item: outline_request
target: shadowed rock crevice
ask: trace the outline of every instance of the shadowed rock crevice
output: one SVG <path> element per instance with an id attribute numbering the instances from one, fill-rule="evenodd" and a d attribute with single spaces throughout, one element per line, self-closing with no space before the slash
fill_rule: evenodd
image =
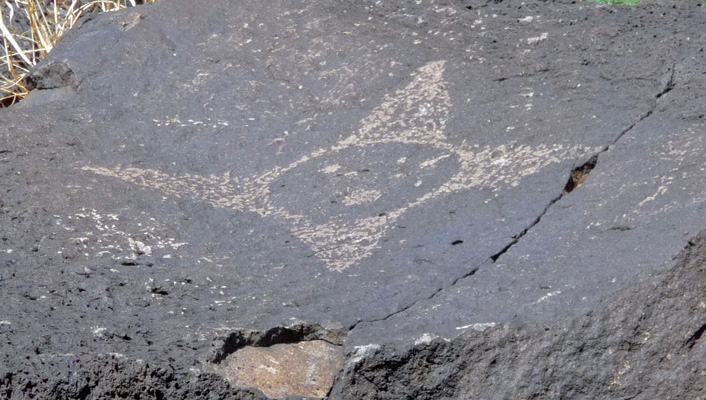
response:
<path id="1" fill-rule="evenodd" d="M 618 143 L 626 134 L 632 130 L 639 124 L 651 116 L 658 106 L 658 100 L 665 94 L 674 88 L 674 65 L 660 78 L 660 85 L 658 93 L 654 97 L 654 101 L 650 109 L 616 136 L 614 140 L 602 150 L 591 157 L 583 164 L 573 169 L 567 182 L 561 194 L 555 198 L 551 200 L 542 213 L 537 217 L 533 223 L 517 235 L 513 237 L 514 240 L 503 249 L 491 257 L 492 261 L 496 261 L 519 241 L 531 229 L 538 224 L 551 207 L 564 196 L 579 188 L 586 180 L 591 172 L 596 167 L 600 155 L 610 150 L 610 148 Z"/>
<path id="2" fill-rule="evenodd" d="M 35 68 L 31 72 L 25 79 L 28 90 L 44 90 L 55 89 L 69 86 L 74 90 L 77 86 L 74 73 L 66 63 L 52 60 L 52 61 L 41 63 Z"/>
<path id="3" fill-rule="evenodd" d="M 700 340 L 704 332 L 706 332 L 706 324 L 704 324 L 696 330 L 692 336 L 686 341 L 685 345 L 690 348 L 693 348 L 696 343 L 696 342 Z"/>
<path id="4" fill-rule="evenodd" d="M 585 163 L 580 166 L 576 167 L 571 173 L 571 175 L 565 186 L 563 191 L 563 195 L 566 195 L 579 188 L 585 181 L 590 173 L 595 167 L 597 164 L 598 156 L 594 155 Z"/>
<path id="5" fill-rule="evenodd" d="M 317 340 L 321 340 L 329 343 L 333 345 L 341 345 L 347 334 L 343 329 L 328 329 L 316 324 L 302 324 L 289 327 L 275 327 L 265 331 L 243 330 L 236 330 L 222 337 L 214 342 L 215 349 L 211 358 L 210 362 L 216 364 L 222 361 L 229 355 L 245 347 L 268 347 L 280 344 L 289 344 Z"/>

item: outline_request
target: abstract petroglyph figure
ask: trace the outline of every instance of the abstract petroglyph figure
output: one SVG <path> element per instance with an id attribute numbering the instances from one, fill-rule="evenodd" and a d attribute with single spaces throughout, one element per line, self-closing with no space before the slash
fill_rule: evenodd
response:
<path id="1" fill-rule="evenodd" d="M 555 145 L 533 147 L 511 144 L 493 148 L 450 144 L 444 133 L 451 103 L 443 78 L 445 61 L 434 61 L 421 67 L 412 82 L 404 88 L 384 97 L 382 104 L 375 108 L 355 134 L 345 136 L 330 148 L 317 149 L 286 166 L 278 166 L 258 176 L 250 177 L 186 175 L 173 176 L 162 171 L 136 168 L 109 168 L 86 166 L 84 170 L 164 192 L 169 195 L 190 197 L 217 207 L 257 213 L 261 216 L 278 219 L 287 224 L 298 239 L 310 246 L 331 271 L 343 271 L 372 254 L 388 231 L 405 213 L 443 195 L 478 187 L 499 191 L 501 187 L 516 186 L 522 178 L 550 164 L 589 153 L 590 149 L 578 146 L 571 148 Z M 275 189 L 281 186 L 276 184 L 301 166 L 320 167 L 316 180 L 329 189 L 336 200 L 325 199 L 298 207 L 279 200 Z M 381 167 L 377 173 L 356 163 L 373 158 L 380 154 Z M 360 218 L 346 211 L 346 207 L 365 207 L 369 216 Z M 420 146 L 434 157 L 420 160 Z M 350 165 L 350 169 L 340 165 L 341 160 Z"/>

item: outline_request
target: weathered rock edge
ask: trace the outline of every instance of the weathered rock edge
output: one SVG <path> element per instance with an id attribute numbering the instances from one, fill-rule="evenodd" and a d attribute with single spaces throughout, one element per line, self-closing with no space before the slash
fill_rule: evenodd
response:
<path id="1" fill-rule="evenodd" d="M 496 326 L 480 332 L 473 331 L 449 342 L 439 339 L 400 353 L 384 348 L 369 348 L 367 355 L 356 362 L 348 362 L 333 389 L 330 399 L 443 399 L 449 398 L 518 399 L 600 398 L 605 399 L 702 399 L 706 394 L 706 340 L 701 340 L 706 328 L 706 231 L 702 231 L 688 243 L 671 268 L 627 287 L 607 299 L 592 313 L 573 319 L 544 326 Z"/>
<path id="2" fill-rule="evenodd" d="M 330 399 L 368 399 L 519 398 L 526 399 L 589 398 L 653 399 L 685 398 L 694 399 L 706 397 L 706 341 L 702 339 L 706 326 L 706 230 L 691 240 L 669 269 L 629 286 L 603 302 L 595 312 L 551 325 L 499 326 L 488 328 L 481 332 L 472 331 L 451 341 L 436 339 L 401 351 L 383 347 L 368 347 L 351 353 L 330 394 Z M 98 354 L 87 358 L 33 355 L 27 356 L 24 368 L 0 374 L 0 398 L 82 399 L 96 398 L 187 399 L 198 398 L 221 399 L 260 399 L 265 397 L 257 390 L 232 388 L 219 374 L 195 371 L 177 372 L 168 366 L 152 365 L 141 360 L 131 360 L 115 354 Z"/>

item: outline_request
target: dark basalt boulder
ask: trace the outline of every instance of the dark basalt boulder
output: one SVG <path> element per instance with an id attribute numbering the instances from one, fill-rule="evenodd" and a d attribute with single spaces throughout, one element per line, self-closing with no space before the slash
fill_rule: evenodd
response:
<path id="1" fill-rule="evenodd" d="M 82 20 L 30 75 L 34 89 L 26 100 L 0 113 L 0 398 L 174 398 L 251 399 L 292 397 L 367 398 L 699 398 L 704 396 L 704 224 L 706 143 L 703 98 L 706 88 L 704 10 L 680 2 L 616 8 L 585 2 L 367 1 L 164 1 Z"/>
<path id="2" fill-rule="evenodd" d="M 436 339 L 403 352 L 380 348 L 374 349 L 368 356 L 349 363 L 336 384 L 330 399 L 380 399 L 499 398 L 583 398 L 638 399 L 701 398 L 706 394 L 704 375 L 706 348 L 702 336 L 706 330 L 706 306 L 702 298 L 706 287 L 706 233 L 702 233 L 691 240 L 675 261 L 673 267 L 628 286 L 604 301 L 592 312 L 574 319 L 542 325 L 480 327 L 451 341 Z"/>

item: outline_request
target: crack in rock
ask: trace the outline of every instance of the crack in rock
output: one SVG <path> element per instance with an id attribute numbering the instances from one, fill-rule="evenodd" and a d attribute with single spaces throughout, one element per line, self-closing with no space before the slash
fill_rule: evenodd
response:
<path id="1" fill-rule="evenodd" d="M 449 340 L 436 338 L 410 349 L 403 350 L 373 345 L 356 348 L 329 395 L 329 399 L 372 398 L 398 399 L 479 398 L 581 398 L 640 399 L 665 398 L 678 394 L 678 398 L 699 398 L 703 385 L 704 346 L 689 340 L 706 332 L 703 322 L 706 311 L 701 295 L 704 290 L 706 232 L 701 232 L 684 248 L 671 267 L 642 282 L 636 282 L 603 301 L 596 310 L 567 320 L 561 319 L 550 324 L 516 326 L 504 325 Z M 685 343 L 683 332 L 695 332 Z"/>
<path id="2" fill-rule="evenodd" d="M 658 92 L 654 97 L 655 102 L 649 110 L 626 128 L 608 145 L 588 159 L 587 161 L 573 169 L 562 192 L 557 196 L 550 200 L 543 210 L 531 224 L 527 227 L 517 234 L 513 236 L 513 240 L 498 252 L 490 256 L 489 260 L 494 264 L 503 255 L 509 251 L 523 237 L 534 227 L 538 224 L 551 207 L 564 196 L 579 188 L 585 181 L 588 177 L 590 173 L 597 165 L 599 156 L 606 152 L 637 125 L 652 115 L 657 106 L 658 99 L 673 89 L 675 85 L 674 80 L 674 72 L 675 68 L 673 64 L 660 79 L 660 88 Z M 434 298 L 442 292 L 454 287 L 458 282 L 476 273 L 485 262 L 474 268 L 469 272 L 453 280 L 450 285 L 440 287 L 432 294 L 424 298 L 418 299 L 407 305 L 381 318 L 366 320 L 361 320 L 352 325 L 348 330 L 353 331 L 360 323 L 372 323 L 385 321 L 412 308 L 420 302 L 430 300 Z"/>
<path id="3" fill-rule="evenodd" d="M 650 109 L 620 133 L 611 143 L 595 154 L 587 161 L 583 164 L 573 169 L 565 187 L 561 194 L 549 202 L 542 213 L 538 216 L 532 224 L 515 236 L 513 241 L 506 247 L 498 253 L 490 258 L 495 262 L 504 254 L 512 248 L 531 229 L 538 224 L 551 207 L 553 205 L 565 195 L 576 189 L 584 183 L 590 173 L 597 165 L 599 156 L 608 151 L 623 137 L 636 126 L 647 118 L 651 116 L 656 108 L 658 99 L 674 88 L 674 64 L 660 79 L 661 85 L 659 91 L 654 97 L 654 103 Z"/>

